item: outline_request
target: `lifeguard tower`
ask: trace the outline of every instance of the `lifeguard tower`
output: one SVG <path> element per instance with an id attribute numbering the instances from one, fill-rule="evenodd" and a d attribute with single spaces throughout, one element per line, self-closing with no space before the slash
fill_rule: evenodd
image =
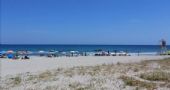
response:
<path id="1" fill-rule="evenodd" d="M 161 55 L 165 55 L 167 51 L 167 49 L 166 42 L 167 44 L 166 40 L 162 39 L 161 42 L 160 46 L 161 50 L 161 54 L 160 52 Z"/>

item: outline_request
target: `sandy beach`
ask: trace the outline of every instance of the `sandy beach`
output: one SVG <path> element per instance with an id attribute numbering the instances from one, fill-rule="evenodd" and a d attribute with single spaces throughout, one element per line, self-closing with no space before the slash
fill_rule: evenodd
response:
<path id="1" fill-rule="evenodd" d="M 170 61 L 169 56 L 119 56 L 113 57 L 109 56 L 101 57 L 89 56 L 87 57 L 60 57 L 56 58 L 38 57 L 32 57 L 28 60 L 17 60 L 1 59 L 1 73 L 2 77 L 1 78 L 0 89 L 3 90 L 170 90 Z"/>
<path id="2" fill-rule="evenodd" d="M 35 73 L 35 72 L 48 70 L 60 68 L 69 68 L 79 66 L 93 66 L 105 64 L 115 64 L 119 62 L 120 63 L 129 63 L 140 62 L 144 60 L 158 60 L 163 59 L 168 57 L 170 56 L 118 56 L 114 57 L 110 56 L 104 57 L 86 56 L 88 57 L 60 57 L 56 58 L 38 57 L 31 57 L 31 59 L 27 60 L 16 60 L 4 59 L 0 59 L 1 63 L 1 76 L 3 77 L 7 75 L 12 75 L 29 72 Z"/>
<path id="3" fill-rule="evenodd" d="M 170 13 L 170 0 L 93 0 L 0 0 L 1 3 L 0 26 L 0 90 L 170 90 Z"/>

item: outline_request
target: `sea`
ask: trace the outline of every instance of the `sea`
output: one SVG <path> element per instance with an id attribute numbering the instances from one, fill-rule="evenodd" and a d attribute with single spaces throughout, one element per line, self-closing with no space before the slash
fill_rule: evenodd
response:
<path id="1" fill-rule="evenodd" d="M 11 45 L 1 44 L 0 47 L 0 51 L 5 51 L 12 50 L 14 51 L 25 50 L 34 52 L 42 50 L 45 51 L 53 50 L 58 51 L 71 51 L 88 52 L 95 52 L 93 51 L 98 50 L 100 49 L 106 51 L 116 51 L 114 50 L 119 51 L 127 51 L 131 53 L 143 52 L 144 53 L 151 53 L 160 52 L 161 50 L 159 45 Z M 167 45 L 167 49 L 170 49 L 170 44 L 168 47 Z"/>

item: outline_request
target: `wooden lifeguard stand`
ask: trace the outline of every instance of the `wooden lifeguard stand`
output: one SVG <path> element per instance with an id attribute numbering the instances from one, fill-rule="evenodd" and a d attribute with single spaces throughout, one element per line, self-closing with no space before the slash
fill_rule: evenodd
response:
<path id="1" fill-rule="evenodd" d="M 159 54 L 164 55 L 165 55 L 167 51 L 167 49 L 166 42 L 167 44 L 166 40 L 162 39 L 160 42 L 162 43 L 160 43 L 161 53 Z"/>

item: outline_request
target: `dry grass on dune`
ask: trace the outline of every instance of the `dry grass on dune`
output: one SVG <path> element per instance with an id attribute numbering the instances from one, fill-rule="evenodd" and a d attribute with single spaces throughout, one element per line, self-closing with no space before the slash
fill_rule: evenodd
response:
<path id="1" fill-rule="evenodd" d="M 136 89 L 141 88 L 147 88 L 148 90 L 152 90 L 156 89 L 156 84 L 154 83 L 141 81 L 136 79 L 132 77 L 124 76 L 119 77 L 124 81 L 125 85 L 132 86 L 136 86 Z"/>
<path id="2" fill-rule="evenodd" d="M 2 90 L 6 90 L 10 89 L 15 90 L 63 90 L 145 90 L 143 89 L 152 90 L 158 90 L 156 89 L 163 90 L 170 89 L 170 59 L 163 59 L 165 60 L 161 60 L 153 61 L 155 60 L 148 61 L 144 61 L 140 63 L 133 63 L 125 64 L 121 63 L 113 64 L 106 65 L 106 64 L 94 66 L 78 67 L 68 68 L 70 69 L 59 68 L 55 70 L 50 70 L 43 72 L 42 72 L 35 74 L 27 73 L 14 76 L 9 76 L 1 79 L 2 83 L 2 84 L 0 88 Z"/>
<path id="3" fill-rule="evenodd" d="M 155 81 L 161 81 L 170 82 L 170 73 L 169 72 L 159 71 L 152 71 L 154 72 L 145 73 L 141 74 L 140 77 L 141 78 L 146 79 L 144 80 Z"/>

